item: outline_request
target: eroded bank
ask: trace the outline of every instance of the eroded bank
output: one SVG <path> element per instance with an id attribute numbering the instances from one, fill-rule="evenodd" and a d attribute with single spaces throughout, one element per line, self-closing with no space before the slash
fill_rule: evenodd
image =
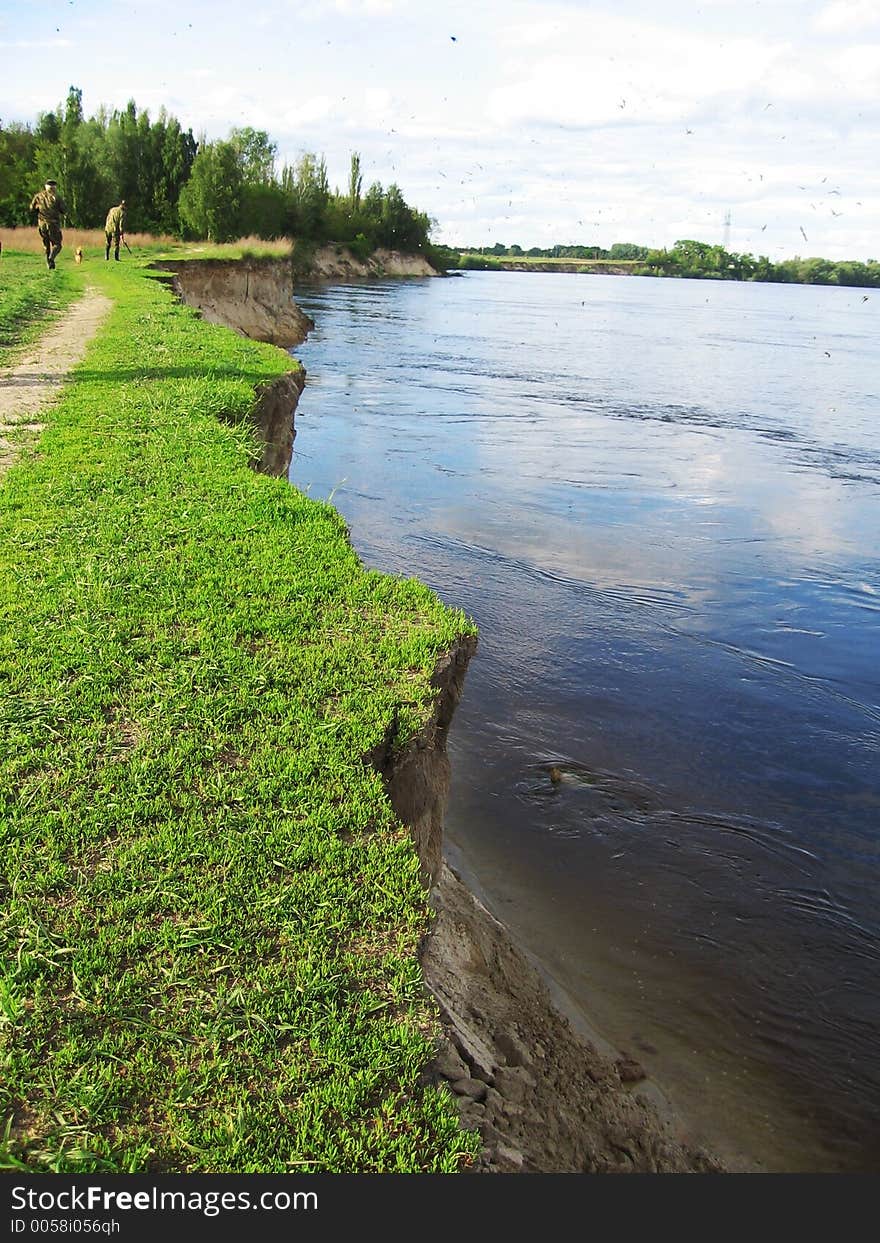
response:
<path id="1" fill-rule="evenodd" d="M 445 1034 L 428 1077 L 447 1083 L 458 1102 L 462 1125 L 481 1133 L 483 1150 L 475 1168 L 481 1172 L 661 1172 L 718 1171 L 723 1167 L 712 1155 L 687 1143 L 679 1122 L 663 1107 L 662 1097 L 636 1061 L 577 1032 L 553 998 L 542 974 L 501 924 L 442 860 L 442 828 L 450 777 L 446 741 L 476 643 L 469 638 L 456 644 L 439 662 L 432 682 L 438 693 L 434 717 L 403 750 L 395 746 L 394 729 L 368 758 L 382 776 L 393 808 L 412 834 L 437 918 L 420 954 L 425 981 L 440 1008 Z M 293 301 L 293 273 L 288 260 L 168 262 L 178 295 L 207 318 L 252 338 L 292 347 L 302 342 L 313 324 Z M 259 469 L 282 475 L 289 466 L 302 379 L 287 386 L 279 380 L 258 401 L 254 421 L 265 448 Z M 378 274 L 327 261 L 314 275 L 327 280 Z M 416 263 L 399 263 L 401 274 L 424 275 Z"/>

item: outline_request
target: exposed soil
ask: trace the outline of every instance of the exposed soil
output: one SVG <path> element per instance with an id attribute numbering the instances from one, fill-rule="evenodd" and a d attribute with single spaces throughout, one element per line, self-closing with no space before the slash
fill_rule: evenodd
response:
<path id="1" fill-rule="evenodd" d="M 440 1005 L 446 1034 L 428 1078 L 447 1082 L 458 1101 L 462 1126 L 479 1131 L 484 1145 L 474 1168 L 479 1173 L 530 1172 L 570 1173 L 721 1172 L 724 1168 L 714 1156 L 680 1141 L 675 1134 L 675 1120 L 664 1116 L 647 1094 L 646 1072 L 630 1054 L 608 1054 L 577 1034 L 553 1001 L 538 971 L 518 948 L 508 932 L 444 864 L 431 896 L 437 919 L 422 952 L 425 981 Z"/>
<path id="2" fill-rule="evenodd" d="M 300 344 L 314 324 L 293 302 L 293 275 L 290 260 L 283 257 L 234 260 L 158 260 L 152 264 L 154 268 L 172 273 L 172 282 L 175 293 L 184 303 L 197 310 L 206 321 L 228 327 L 245 338 L 273 343 L 285 349 Z"/>
<path id="3" fill-rule="evenodd" d="M 258 438 L 262 445 L 261 455 L 255 465 L 260 472 L 277 477 L 287 477 L 290 466 L 295 435 L 295 412 L 305 384 L 305 369 L 301 368 L 257 387 L 256 402 L 251 416 Z"/>
<path id="4" fill-rule="evenodd" d="M 413 277 L 431 277 L 439 274 L 422 255 L 408 254 L 395 250 L 379 248 L 367 260 L 358 260 L 344 247 L 327 246 L 317 250 L 311 258 L 307 280 L 336 281 L 351 278 Z"/>
<path id="5" fill-rule="evenodd" d="M 39 434 L 44 425 L 42 417 L 47 409 L 58 397 L 60 388 L 68 379 L 71 371 L 81 360 L 89 343 L 111 307 L 111 301 L 91 286 L 78 302 L 34 344 L 29 347 L 23 357 L 11 368 L 0 369 L 0 476 L 6 471 L 18 455 L 22 442 Z"/>

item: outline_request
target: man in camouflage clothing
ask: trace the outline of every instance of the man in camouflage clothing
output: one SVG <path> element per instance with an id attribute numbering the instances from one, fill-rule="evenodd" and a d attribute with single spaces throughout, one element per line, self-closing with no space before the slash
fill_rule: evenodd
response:
<path id="1" fill-rule="evenodd" d="M 118 205 L 111 208 L 107 215 L 105 223 L 105 237 L 106 241 L 105 260 L 109 260 L 111 242 L 114 242 L 114 257 L 117 262 L 120 258 L 120 241 L 124 239 L 125 200 L 123 198 Z"/>
<path id="2" fill-rule="evenodd" d="M 46 256 L 47 267 L 52 270 L 56 266 L 55 261 L 62 248 L 61 218 L 67 214 L 67 209 L 63 199 L 57 194 L 57 183 L 51 179 L 45 183 L 44 188 L 32 197 L 29 210 L 38 212 L 37 227 L 42 240 Z"/>

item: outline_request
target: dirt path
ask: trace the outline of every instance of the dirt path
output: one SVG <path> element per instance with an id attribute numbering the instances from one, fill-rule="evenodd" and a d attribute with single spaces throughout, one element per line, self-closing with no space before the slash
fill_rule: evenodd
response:
<path id="1" fill-rule="evenodd" d="M 44 427 L 41 416 L 49 405 L 56 399 L 71 370 L 82 358 L 88 345 L 112 305 L 110 300 L 90 286 L 82 298 L 36 343 L 27 348 L 27 352 L 14 367 L 0 369 L 0 478 L 18 455 L 23 434 L 35 437 Z"/>

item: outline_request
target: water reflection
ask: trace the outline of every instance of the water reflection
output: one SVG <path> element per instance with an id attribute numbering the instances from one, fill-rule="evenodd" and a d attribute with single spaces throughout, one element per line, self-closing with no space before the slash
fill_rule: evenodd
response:
<path id="1" fill-rule="evenodd" d="M 871 1036 L 880 1015 L 876 996 L 880 693 L 880 459 L 876 437 L 877 311 L 854 290 L 724 285 L 619 278 L 480 274 L 465 279 L 316 290 L 302 302 L 319 327 L 301 352 L 311 379 L 300 406 L 293 479 L 316 496 L 333 495 L 365 560 L 384 569 L 418 575 L 478 620 L 482 639 L 454 731 L 455 785 L 448 838 L 494 904 L 616 1040 L 634 1045 L 707 1137 L 727 1129 L 730 1150 L 774 1168 L 876 1168 L 880 1059 Z"/>

